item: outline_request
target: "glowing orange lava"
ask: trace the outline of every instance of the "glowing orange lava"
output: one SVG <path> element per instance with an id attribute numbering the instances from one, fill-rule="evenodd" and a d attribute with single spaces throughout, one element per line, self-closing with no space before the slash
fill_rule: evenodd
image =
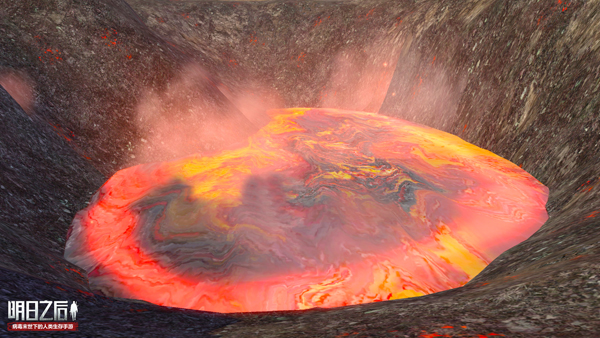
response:
<path id="1" fill-rule="evenodd" d="M 288 310 L 339 306 L 424 295 L 464 285 L 501 253 L 532 235 L 548 219 L 545 207 L 548 189 L 513 163 L 441 131 L 376 114 L 325 109 L 303 109 L 271 111 L 272 121 L 249 140 L 248 146 L 209 157 L 191 157 L 167 163 L 145 164 L 119 171 L 97 192 L 90 205 L 75 216 L 65 252 L 68 260 L 87 270 L 91 286 L 111 296 L 140 299 L 161 305 L 221 312 Z"/>

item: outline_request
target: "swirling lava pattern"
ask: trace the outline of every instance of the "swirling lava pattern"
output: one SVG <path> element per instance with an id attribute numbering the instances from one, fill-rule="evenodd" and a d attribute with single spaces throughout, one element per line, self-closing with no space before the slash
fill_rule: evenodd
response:
<path id="1" fill-rule="evenodd" d="M 247 146 L 210 157 L 194 156 L 167 163 L 144 164 L 119 171 L 97 192 L 89 206 L 75 216 L 66 246 L 65 258 L 86 270 L 92 287 L 111 296 L 140 299 L 162 305 L 221 312 L 266 311 L 331 307 L 424 295 L 464 285 L 498 255 L 532 235 L 548 219 L 545 207 L 548 189 L 513 163 L 441 131 L 376 114 L 325 109 L 297 109 L 270 111 L 272 121 L 249 139 Z"/>

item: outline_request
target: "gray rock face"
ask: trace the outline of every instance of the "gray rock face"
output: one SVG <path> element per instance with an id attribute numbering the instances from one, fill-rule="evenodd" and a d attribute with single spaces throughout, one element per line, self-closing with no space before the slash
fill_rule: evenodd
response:
<path id="1" fill-rule="evenodd" d="M 112 336 L 199 336 L 234 322 L 213 333 L 226 337 L 306 337 L 339 336 L 416 337 L 434 333 L 451 336 L 503 334 L 507 337 L 562 337 L 595 336 L 600 325 L 599 283 L 600 151 L 600 6 L 597 2 L 518 1 L 489 0 L 464 3 L 452 1 L 270 2 L 129 1 L 111 0 L 24 0 L 0 4 L 0 83 L 12 97 L 0 90 L 2 124 L 0 136 L 0 266 L 0 299 L 77 299 L 81 309 L 80 334 Z M 169 159 L 194 152 L 209 153 L 232 145 L 264 123 L 263 109 L 292 106 L 334 107 L 372 111 L 417 122 L 448 131 L 521 165 L 550 189 L 549 220 L 534 236 L 500 256 L 465 287 L 423 297 L 326 310 L 293 313 L 215 316 L 195 311 L 178 311 L 90 294 L 83 273 L 60 257 L 69 222 L 106 177 L 125 166 L 155 159 Z M 0 309 L 1 321 L 6 320 L 4 305 Z M 179 141 L 173 141 L 172 134 L 182 135 Z"/>
<path id="2" fill-rule="evenodd" d="M 21 1 L 2 5 L 3 21 L 0 27 L 3 50 L 0 60 L 3 70 L 17 70 L 32 79 L 35 95 L 36 114 L 61 127 L 82 156 L 87 157 L 104 174 L 109 176 L 120 168 L 135 163 L 131 161 L 135 147 L 139 145 L 142 131 L 139 121 L 152 117 L 140 112 L 142 100 L 151 101 L 159 113 L 169 112 L 174 120 L 180 119 L 182 114 L 167 108 L 175 101 L 193 100 L 199 111 L 193 119 L 198 121 L 228 117 L 237 122 L 237 132 L 242 134 L 255 129 L 228 101 L 202 67 L 198 66 L 187 91 L 177 96 L 167 90 L 183 71 L 190 73 L 186 67 L 193 59 L 166 42 L 146 27 L 134 11 L 123 1 L 57 1 Z M 193 149 L 200 152 L 215 148 L 227 142 L 223 137 L 216 136 Z M 161 153 L 167 158 L 180 154 Z M 203 94 L 193 96 L 190 92 L 198 92 Z M 158 91 L 166 95 L 155 95 Z"/>
<path id="3" fill-rule="evenodd" d="M 2 234 L 0 238 L 0 256 L 3 267 L 33 275 L 74 287 L 87 288 L 87 278 L 83 276 L 83 271 L 62 258 L 64 249 L 66 232 L 74 215 L 80 208 L 85 207 L 85 202 L 104 180 L 103 176 L 91 165 L 70 148 L 65 140 L 55 133 L 51 125 L 36 117 L 29 117 L 4 89 L 0 88 L 0 117 L 2 121 L 0 128 L 0 169 L 2 173 L 0 177 L 0 227 Z"/>

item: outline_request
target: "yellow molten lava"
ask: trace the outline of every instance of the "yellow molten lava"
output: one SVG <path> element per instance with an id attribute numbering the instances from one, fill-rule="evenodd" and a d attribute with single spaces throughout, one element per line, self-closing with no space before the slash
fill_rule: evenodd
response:
<path id="1" fill-rule="evenodd" d="M 88 207 L 76 215 L 64 257 L 87 270 L 91 286 L 111 296 L 141 299 L 162 305 L 222 312 L 288 310 L 338 306 L 424 295 L 464 285 L 502 252 L 532 235 L 546 220 L 547 188 L 514 164 L 445 132 L 376 114 L 328 109 L 297 108 L 270 112 L 272 121 L 249 139 L 247 146 L 208 157 L 194 156 L 167 163 L 145 164 L 119 171 L 99 190 Z"/>

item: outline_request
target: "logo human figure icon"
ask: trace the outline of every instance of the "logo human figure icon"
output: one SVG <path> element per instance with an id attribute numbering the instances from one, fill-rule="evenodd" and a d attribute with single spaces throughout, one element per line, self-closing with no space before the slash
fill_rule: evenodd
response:
<path id="1" fill-rule="evenodd" d="M 70 312 L 72 319 L 73 320 L 75 321 L 76 320 L 76 316 L 78 309 L 76 301 L 73 301 L 73 302 L 70 307 Z"/>

